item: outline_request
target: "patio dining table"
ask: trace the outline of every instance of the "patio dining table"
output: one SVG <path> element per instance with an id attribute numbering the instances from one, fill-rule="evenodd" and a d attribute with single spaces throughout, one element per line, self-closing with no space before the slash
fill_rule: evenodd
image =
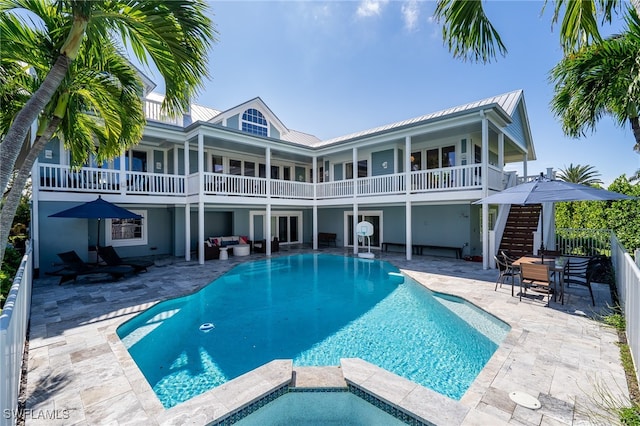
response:
<path id="1" fill-rule="evenodd" d="M 557 292 L 556 284 L 560 286 L 561 304 L 564 304 L 564 280 L 565 270 L 568 265 L 568 258 L 564 256 L 553 257 L 547 256 L 542 257 L 533 255 L 525 255 L 516 260 L 511 264 L 518 267 L 523 263 L 542 264 L 549 266 L 549 271 L 553 273 L 554 289 L 554 301 L 556 300 Z M 522 280 L 520 280 L 520 285 L 522 285 Z"/>

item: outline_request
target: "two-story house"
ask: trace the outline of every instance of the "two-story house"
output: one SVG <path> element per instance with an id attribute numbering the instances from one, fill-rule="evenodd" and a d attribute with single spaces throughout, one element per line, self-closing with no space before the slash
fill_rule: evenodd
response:
<path id="1" fill-rule="evenodd" d="M 79 171 L 69 169 L 69 154 L 58 140 L 52 140 L 42 152 L 33 172 L 33 236 L 36 267 L 48 272 L 57 260 L 56 253 L 73 250 L 88 259 L 98 239 L 102 245 L 114 245 L 122 256 L 165 254 L 204 260 L 202 248 L 206 237 L 242 234 L 252 240 L 279 238 L 280 245 L 307 243 L 316 249 L 318 232 L 337 234 L 337 245 L 360 250 L 354 226 L 363 219 L 374 224 L 371 248 L 381 248 L 384 242 L 404 243 L 407 259 L 414 255 L 410 246 L 417 244 L 462 248 L 464 256 L 489 253 L 489 231 L 496 214 L 491 207 L 472 205 L 473 201 L 505 188 L 510 179 L 515 183 L 515 174 L 503 171 L 507 163 L 522 163 L 526 175 L 526 161 L 536 159 L 522 90 L 512 92 L 328 140 L 288 128 L 259 97 L 223 111 L 194 105 L 180 119 L 169 119 L 160 112 L 161 96 L 151 93 L 145 96 L 147 124 L 141 143 L 105 164 L 88 164 Z M 96 220 L 52 218 L 48 216 L 98 196 L 142 215 L 142 220 Z M 447 254 L 440 249 L 427 249 L 423 254 Z"/>

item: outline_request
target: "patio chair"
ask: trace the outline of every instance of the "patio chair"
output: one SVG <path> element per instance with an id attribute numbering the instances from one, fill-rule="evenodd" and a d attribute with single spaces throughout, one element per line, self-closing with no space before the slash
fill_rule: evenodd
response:
<path id="1" fill-rule="evenodd" d="M 520 271 L 512 265 L 508 264 L 504 256 L 498 256 L 494 255 L 494 259 L 499 271 L 499 275 L 497 279 L 494 291 L 497 291 L 498 285 L 499 283 L 501 288 L 506 278 L 511 277 L 511 290 L 512 296 L 514 295 L 515 277 L 520 275 Z"/>
<path id="2" fill-rule="evenodd" d="M 133 267 L 135 273 L 143 271 L 147 272 L 147 268 L 154 265 L 154 262 L 149 260 L 143 260 L 125 259 L 121 258 L 113 247 L 114 246 L 106 246 L 102 247 L 97 247 L 98 254 L 103 261 L 109 266 L 122 266 L 124 265 Z"/>
<path id="3" fill-rule="evenodd" d="M 549 274 L 549 268 L 546 264 L 523 263 L 520 265 L 521 273 L 520 285 L 521 284 L 520 300 L 522 299 L 523 289 L 526 296 L 526 291 L 527 285 L 531 287 L 532 290 L 548 294 L 548 302 L 550 302 L 550 298 L 553 291 L 551 287 L 552 281 Z"/>
<path id="4" fill-rule="evenodd" d="M 58 270 L 46 273 L 49 275 L 60 277 L 59 285 L 71 280 L 75 281 L 77 277 L 82 275 L 105 274 L 109 274 L 115 281 L 134 271 L 133 267 L 127 266 L 94 266 L 86 263 L 79 257 L 75 251 L 70 251 L 56 254 L 62 261 L 62 268 Z"/>
<path id="5" fill-rule="evenodd" d="M 595 306 L 595 300 L 591 284 L 594 277 L 602 269 L 602 256 L 593 256 L 587 259 L 582 259 L 578 260 L 570 259 L 565 273 L 564 282 L 567 287 L 573 284 L 587 287 L 589 291 L 592 301 L 592 305 Z"/>

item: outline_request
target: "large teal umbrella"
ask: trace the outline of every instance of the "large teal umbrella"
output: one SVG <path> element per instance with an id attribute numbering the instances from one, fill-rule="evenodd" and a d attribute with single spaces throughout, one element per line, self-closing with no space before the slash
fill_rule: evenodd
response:
<path id="1" fill-rule="evenodd" d="M 50 217 L 77 218 L 98 219 L 98 229 L 97 246 L 99 246 L 100 228 L 100 223 L 101 219 L 141 219 L 142 216 L 107 201 L 98 196 L 96 200 L 79 205 L 48 216 Z"/>

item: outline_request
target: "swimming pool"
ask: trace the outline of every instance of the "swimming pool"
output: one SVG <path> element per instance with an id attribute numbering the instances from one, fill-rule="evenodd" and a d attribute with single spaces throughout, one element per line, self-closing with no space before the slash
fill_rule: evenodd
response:
<path id="1" fill-rule="evenodd" d="M 434 293 L 400 273 L 398 269 L 385 262 L 329 255 L 312 254 L 274 258 L 239 265 L 195 294 L 160 303 L 135 317 L 118 328 L 117 333 L 164 406 L 168 408 L 224 383 L 274 359 L 293 359 L 296 366 L 339 365 L 341 358 L 359 358 L 455 399 L 460 398 L 494 352 L 508 331 L 507 325 L 459 298 Z"/>

